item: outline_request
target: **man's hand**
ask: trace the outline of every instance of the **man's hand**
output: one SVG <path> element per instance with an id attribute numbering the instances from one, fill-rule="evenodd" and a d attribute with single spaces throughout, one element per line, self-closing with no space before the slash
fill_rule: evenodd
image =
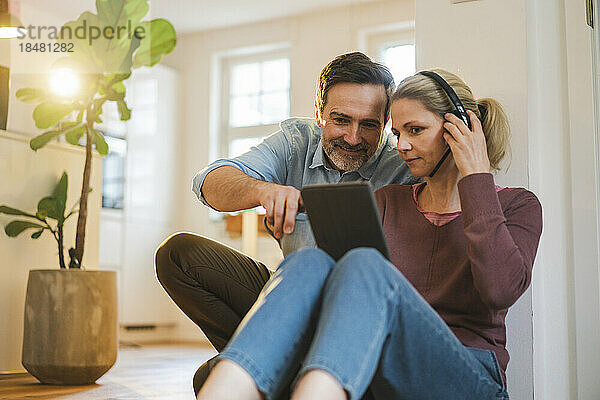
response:
<path id="1" fill-rule="evenodd" d="M 303 204 L 300 191 L 294 187 L 281 185 L 265 182 L 261 182 L 257 187 L 259 194 L 259 199 L 261 206 L 265 208 L 267 225 L 271 228 L 276 238 L 279 239 L 285 234 L 292 234 L 295 223 L 295 219 L 299 209 L 303 208 Z"/>
<path id="2" fill-rule="evenodd" d="M 296 215 L 299 209 L 303 208 L 303 204 L 299 190 L 291 186 L 285 186 L 252 178 L 233 166 L 224 166 L 211 171 L 206 177 L 201 190 L 205 199 L 214 209 L 221 211 L 236 211 L 253 208 L 261 204 L 267 211 L 266 217 L 267 223 L 274 233 L 275 237 L 279 240 L 285 234 L 293 233 Z"/>

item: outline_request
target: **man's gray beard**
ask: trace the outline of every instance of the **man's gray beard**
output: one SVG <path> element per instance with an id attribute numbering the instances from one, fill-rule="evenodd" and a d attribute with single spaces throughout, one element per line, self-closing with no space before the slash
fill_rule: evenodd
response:
<path id="1" fill-rule="evenodd" d="M 376 151 L 370 151 L 371 149 L 366 145 L 364 151 L 354 156 L 350 156 L 341 152 L 340 148 L 336 146 L 339 141 L 344 139 L 334 139 L 332 140 L 323 140 L 323 149 L 328 158 L 335 168 L 344 171 L 355 171 L 365 164 L 374 153 Z"/>

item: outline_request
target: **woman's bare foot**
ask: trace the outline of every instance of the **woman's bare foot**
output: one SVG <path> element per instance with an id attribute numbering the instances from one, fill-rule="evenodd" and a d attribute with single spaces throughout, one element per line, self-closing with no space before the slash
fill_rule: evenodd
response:
<path id="1" fill-rule="evenodd" d="M 261 400 L 263 397 L 251 376 L 238 364 L 233 361 L 227 359 L 223 359 L 216 364 L 197 396 L 197 400 Z"/>
<path id="2" fill-rule="evenodd" d="M 312 400 L 316 399 L 323 400 L 347 400 L 347 396 L 346 392 L 336 378 L 324 370 L 314 369 L 306 373 L 299 381 L 290 400 Z"/>

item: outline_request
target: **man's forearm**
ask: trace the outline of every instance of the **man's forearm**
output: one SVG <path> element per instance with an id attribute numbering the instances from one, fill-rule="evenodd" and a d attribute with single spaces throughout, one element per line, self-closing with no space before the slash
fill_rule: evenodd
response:
<path id="1" fill-rule="evenodd" d="M 205 178 L 201 191 L 206 201 L 215 209 L 221 211 L 237 211 L 252 208 L 260 205 L 260 193 L 266 186 L 275 184 L 254 179 L 235 167 L 229 166 L 224 166 L 211 171 Z"/>

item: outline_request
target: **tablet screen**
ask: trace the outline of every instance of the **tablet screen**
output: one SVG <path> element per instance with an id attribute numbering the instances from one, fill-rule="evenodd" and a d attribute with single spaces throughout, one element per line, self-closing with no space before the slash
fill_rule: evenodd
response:
<path id="1" fill-rule="evenodd" d="M 303 200 L 310 222 L 317 246 L 325 251 L 337 261 L 349 250 L 359 247 L 369 247 L 377 249 L 389 260 L 389 253 L 381 224 L 381 219 L 375 201 L 371 185 L 367 182 L 351 182 L 347 183 L 305 186 L 301 191 Z"/>

